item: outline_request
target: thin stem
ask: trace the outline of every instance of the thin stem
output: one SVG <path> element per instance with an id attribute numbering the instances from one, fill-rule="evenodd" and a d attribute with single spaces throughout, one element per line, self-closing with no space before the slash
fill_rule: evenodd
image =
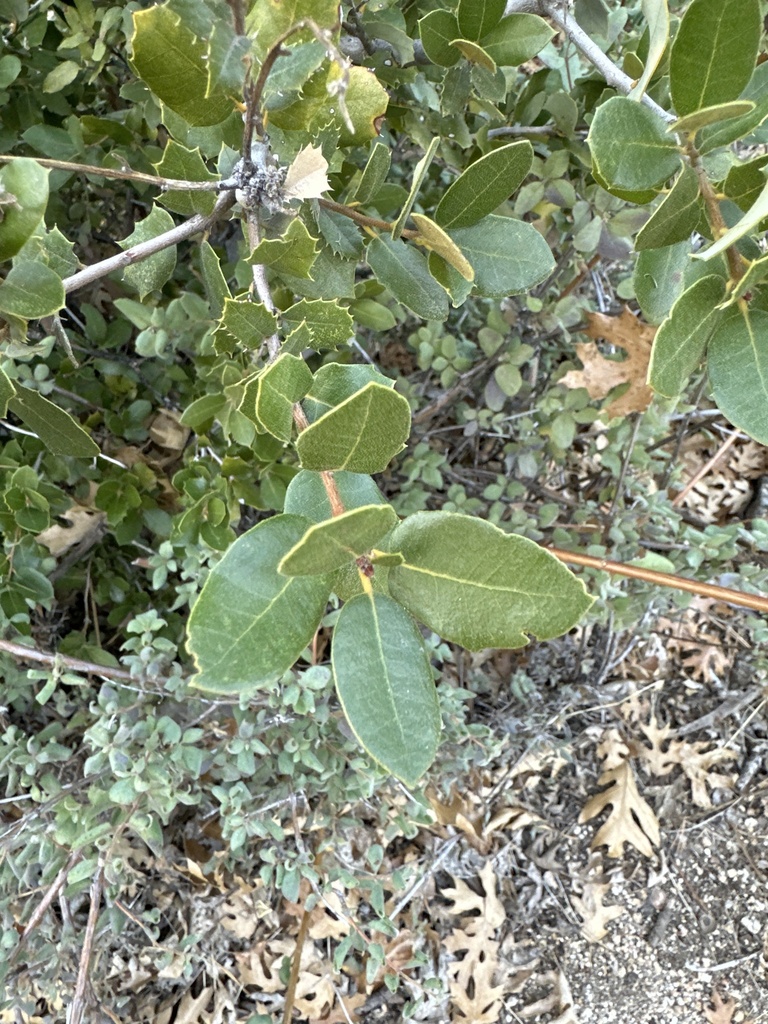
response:
<path id="1" fill-rule="evenodd" d="M 17 945 L 10 955 L 10 962 L 14 963 L 18 958 L 30 936 L 37 927 L 48 909 L 65 885 L 69 874 L 75 866 L 84 856 L 82 848 L 71 853 L 66 863 L 61 869 L 33 913 L 22 934 Z"/>
<path id="2" fill-rule="evenodd" d="M 97 176 L 109 179 L 124 180 L 158 186 L 165 190 L 174 189 L 189 191 L 214 191 L 222 189 L 220 179 L 205 181 L 190 181 L 183 179 L 168 178 L 136 171 L 102 167 L 46 158 L 11 155 L 0 155 L 0 163 L 26 159 L 32 159 L 41 166 Z"/>
<path id="3" fill-rule="evenodd" d="M 72 1000 L 69 1024 L 82 1024 L 86 1007 L 86 991 L 88 980 L 88 970 L 92 953 L 94 936 L 100 908 L 103 886 L 103 876 L 104 864 L 100 857 L 90 890 L 90 906 L 84 934 L 83 942 L 75 988 Z"/>
<path id="4" fill-rule="evenodd" d="M 654 584 L 707 597 L 763 612 L 768 612 L 768 597 L 748 594 L 728 588 L 722 587 L 683 577 L 568 551 L 552 547 L 545 548 L 563 562 L 591 568 L 645 581 Z"/>
<path id="5" fill-rule="evenodd" d="M 321 471 L 320 476 L 330 504 L 332 516 L 335 517 L 342 514 L 346 511 L 339 490 L 332 472 L 328 471 Z M 298 402 L 293 407 L 293 418 L 299 433 L 309 427 L 309 422 L 303 409 Z"/>
<path id="6" fill-rule="evenodd" d="M 269 311 L 274 314 L 276 309 L 267 278 L 265 264 L 252 264 L 252 271 L 254 288 L 260 300 Z M 258 212 L 249 210 L 247 214 L 247 228 L 250 249 L 252 253 L 261 242 L 261 233 Z M 268 355 L 268 362 L 274 362 L 280 354 L 281 343 L 279 335 L 275 333 L 266 340 Z"/>
<path id="7" fill-rule="evenodd" d="M 390 232 L 393 226 L 391 222 L 367 216 L 350 207 L 321 197 L 318 201 L 322 207 L 346 217 L 365 227 L 375 228 L 382 231 Z M 414 230 L 404 230 L 400 233 L 405 237 L 414 238 L 419 234 Z"/>
<path id="8" fill-rule="evenodd" d="M 0 653 L 6 653 L 22 661 L 32 661 L 52 666 L 62 666 L 75 672 L 87 675 L 97 675 L 107 678 L 123 680 L 135 683 L 137 679 L 128 671 L 118 667 L 102 665 L 61 654 L 46 652 L 18 643 L 0 638 Z"/>
<path id="9" fill-rule="evenodd" d="M 704 202 L 707 220 L 716 240 L 726 233 L 728 229 L 723 217 L 716 193 L 702 164 L 701 157 L 690 138 L 686 145 L 686 151 L 690 164 L 697 176 L 700 194 Z M 731 280 L 735 283 L 742 277 L 745 271 L 745 265 L 742 257 L 735 246 L 729 246 L 725 251 Z"/>
<path id="10" fill-rule="evenodd" d="M 302 951 L 308 934 L 311 920 L 311 916 L 304 905 L 297 937 L 285 998 L 283 1017 L 283 1024 L 289 1024 L 293 1019 L 293 1009 L 300 969 Z"/>
<path id="11" fill-rule="evenodd" d="M 235 201 L 235 191 L 223 192 L 218 198 L 211 214 L 198 214 L 181 224 L 153 238 L 138 244 L 118 254 L 90 266 L 64 279 L 63 284 L 65 292 L 69 293 L 91 284 L 117 270 L 121 270 L 194 235 L 207 230 L 231 208 Z"/>

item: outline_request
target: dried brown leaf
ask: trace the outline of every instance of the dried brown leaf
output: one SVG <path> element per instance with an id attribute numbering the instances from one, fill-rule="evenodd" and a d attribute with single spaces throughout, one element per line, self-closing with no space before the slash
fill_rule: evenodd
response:
<path id="1" fill-rule="evenodd" d="M 624 843 L 629 843 L 645 856 L 653 857 L 653 845 L 659 846 L 660 834 L 658 818 L 639 793 L 629 761 L 624 761 L 616 767 L 609 769 L 600 776 L 598 783 L 609 787 L 605 790 L 593 796 L 587 803 L 580 814 L 579 821 L 583 824 L 599 814 L 609 805 L 612 811 L 592 841 L 592 849 L 606 844 L 609 857 L 622 857 Z"/>
<path id="2" fill-rule="evenodd" d="M 723 999 L 717 989 L 714 989 L 711 998 L 713 1009 L 708 1008 L 704 1011 L 708 1024 L 731 1024 L 734 1013 L 737 1007 L 736 1001 L 732 998 Z"/>
<path id="3" fill-rule="evenodd" d="M 606 410 L 609 416 L 622 416 L 647 409 L 653 397 L 653 392 L 646 382 L 651 350 L 656 328 L 644 323 L 626 307 L 618 317 L 597 313 L 587 313 L 588 326 L 584 333 L 591 338 L 601 339 L 625 350 L 627 357 L 621 362 L 603 356 L 594 342 L 576 344 L 576 351 L 584 369 L 570 371 L 558 382 L 570 388 L 585 387 L 592 399 L 603 399 L 618 385 L 629 384 L 628 389 L 619 397 L 611 402 Z"/>
<path id="4" fill-rule="evenodd" d="M 40 533 L 37 537 L 38 542 L 47 547 L 52 556 L 59 557 L 76 545 L 87 540 L 95 543 L 101 535 L 106 517 L 105 512 L 73 504 L 70 508 L 60 514 L 60 518 L 71 524 L 67 526 L 55 523 Z"/>
<path id="5" fill-rule="evenodd" d="M 571 902 L 574 908 L 584 922 L 581 929 L 582 935 L 591 943 L 600 942 L 608 933 L 606 925 L 624 913 L 624 908 L 617 905 L 605 906 L 602 901 L 605 895 L 609 892 L 611 887 L 609 883 L 603 882 L 600 877 L 587 880 L 581 897 L 571 896 Z"/>

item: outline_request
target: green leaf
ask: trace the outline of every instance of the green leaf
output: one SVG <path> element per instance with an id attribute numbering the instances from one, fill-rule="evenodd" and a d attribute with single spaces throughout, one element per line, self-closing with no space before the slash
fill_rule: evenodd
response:
<path id="1" fill-rule="evenodd" d="M 449 230 L 449 234 L 469 260 L 475 271 L 475 290 L 486 297 L 499 298 L 526 291 L 546 279 L 555 267 L 554 259 L 546 242 L 538 231 L 529 224 L 512 218 L 492 215 L 470 227 Z"/>
<path id="2" fill-rule="evenodd" d="M 22 387 L 17 387 L 13 398 L 8 401 L 8 408 L 32 431 L 37 435 L 49 451 L 56 455 L 89 458 L 99 455 L 100 449 L 90 436 L 71 415 L 58 407 L 38 393 Z"/>
<path id="3" fill-rule="evenodd" d="M 675 141 L 668 135 L 664 121 L 649 108 L 626 97 L 615 96 L 599 106 L 592 121 L 588 138 L 594 166 L 600 175 L 611 187 L 635 191 L 651 189 L 659 186 L 679 170 L 681 160 Z"/>
<path id="4" fill-rule="evenodd" d="M 287 576 L 327 574 L 366 553 L 391 530 L 398 520 L 397 514 L 391 505 L 377 503 L 356 508 L 310 527 L 305 535 L 286 555 L 278 566 L 278 571 Z"/>
<path id="5" fill-rule="evenodd" d="M 744 297 L 746 293 L 751 291 L 768 277 L 768 254 L 749 263 L 746 271 L 734 286 L 726 302 L 721 305 L 725 307 L 733 304 Z"/>
<path id="6" fill-rule="evenodd" d="M 717 405 L 734 426 L 743 430 L 761 444 L 768 445 L 768 346 L 764 343 L 768 333 L 768 312 L 737 306 L 728 311 L 710 340 L 707 363 L 709 376 Z"/>
<path id="7" fill-rule="evenodd" d="M 474 282 L 468 281 L 452 267 L 436 252 L 430 252 L 428 258 L 428 265 L 430 273 L 438 281 L 448 294 L 454 308 L 461 306 L 472 292 Z"/>
<path id="8" fill-rule="evenodd" d="M 497 70 L 495 62 L 483 48 L 476 43 L 462 38 L 456 38 L 451 41 L 451 45 L 457 48 L 461 53 L 470 63 L 475 64 L 494 74 Z"/>
<path id="9" fill-rule="evenodd" d="M 763 155 L 755 159 L 738 163 L 732 166 L 728 172 L 722 187 L 723 193 L 735 202 L 744 211 L 749 210 L 761 193 L 766 181 L 765 173 L 768 162 L 768 155 Z"/>
<path id="10" fill-rule="evenodd" d="M 497 26 L 503 15 L 506 0 L 459 0 L 457 11 L 458 31 L 455 35 L 460 35 L 467 39 L 479 41 Z"/>
<path id="11" fill-rule="evenodd" d="M 7 414 L 8 403 L 15 394 L 16 390 L 12 382 L 5 372 L 0 367 L 0 418 L 4 418 Z"/>
<path id="12" fill-rule="evenodd" d="M 738 222 L 704 251 L 694 254 L 694 258 L 706 261 L 718 255 L 734 244 L 759 225 L 762 220 L 768 216 L 768 183 L 767 181 L 760 194 L 751 207 Z"/>
<path id="13" fill-rule="evenodd" d="M 44 263 L 25 261 L 13 266 L 0 286 L 0 313 L 5 313 L 25 319 L 35 319 L 54 314 L 65 305 L 66 299 L 61 278 Z"/>
<path id="14" fill-rule="evenodd" d="M 285 498 L 285 511 L 301 515 L 315 523 L 333 518 L 329 499 L 320 474 L 306 470 L 302 470 L 290 481 Z M 386 500 L 371 477 L 367 475 L 338 471 L 332 475 L 345 510 L 377 504 L 382 505 L 386 504 Z"/>
<path id="15" fill-rule="evenodd" d="M 523 13 L 513 13 L 502 19 L 498 26 L 482 40 L 484 50 L 499 67 L 515 67 L 535 56 L 542 50 L 554 35 L 554 31 L 546 21 L 536 15 Z"/>
<path id="16" fill-rule="evenodd" d="M 362 298 L 351 303 L 348 308 L 355 322 L 376 331 L 387 331 L 393 329 L 396 325 L 397 321 L 390 308 L 375 300 L 366 298 Z"/>
<path id="17" fill-rule="evenodd" d="M 326 209 L 318 204 L 313 204 L 313 217 L 323 238 L 333 253 L 347 259 L 359 259 L 362 255 L 364 248 L 363 238 L 357 226 L 349 219 L 337 213 Z"/>
<path id="18" fill-rule="evenodd" d="M 333 29 L 338 23 L 338 5 L 336 0 L 257 0 L 250 8 L 246 21 L 248 34 L 255 38 L 255 44 L 258 55 L 263 58 L 281 36 L 301 20 L 312 19 L 320 28 Z M 298 41 L 315 38 L 305 29 L 302 33 L 290 36 L 288 41 L 292 44 Z"/>
<path id="19" fill-rule="evenodd" d="M 493 212 L 516 190 L 530 170 L 533 158 L 533 150 L 529 141 L 525 140 L 508 144 L 490 152 L 469 166 L 451 185 L 444 194 L 435 211 L 435 220 L 443 229 L 469 227 Z"/>
<path id="20" fill-rule="evenodd" d="M 275 361 L 267 366 L 257 377 L 246 385 L 241 411 L 274 437 L 287 443 L 291 440 L 294 404 L 304 397 L 312 382 L 312 374 L 303 359 L 287 353 L 281 353 Z"/>
<path id="21" fill-rule="evenodd" d="M 640 252 L 634 269 L 633 282 L 636 297 L 646 321 L 652 324 L 658 324 L 665 319 L 674 303 L 684 289 L 684 276 L 690 260 L 691 245 L 687 240 L 674 245 L 656 249 L 650 249 Z"/>
<path id="22" fill-rule="evenodd" d="M 291 333 L 286 337 L 284 351 L 299 352 L 306 348 L 313 348 L 318 351 L 332 350 L 347 343 L 354 334 L 354 322 L 349 312 L 335 301 L 318 299 L 314 300 L 302 299 L 280 314 L 291 328 Z"/>
<path id="23" fill-rule="evenodd" d="M 42 219 L 46 209 L 49 193 L 48 181 L 49 171 L 32 159 L 23 158 L 11 162 L 0 170 L 0 198 L 4 199 L 0 224 L 0 262 L 15 255 L 32 235 Z M 14 201 L 5 203 L 11 196 Z"/>
<path id="24" fill-rule="evenodd" d="M 344 604 L 334 630 L 332 645 L 332 664 L 338 696 L 352 731 L 370 756 L 407 785 L 414 786 L 433 761 L 437 750 L 441 725 L 438 699 L 429 662 L 419 631 L 409 616 L 395 601 L 383 594 L 361 594 Z"/>
<path id="25" fill-rule="evenodd" d="M 697 175 L 691 166 L 685 163 L 671 190 L 640 231 L 635 241 L 635 251 L 664 247 L 689 239 L 698 224 L 701 212 L 701 205 Z"/>
<path id="26" fill-rule="evenodd" d="M 757 66 L 748 84 L 739 97 L 744 100 L 752 100 L 756 108 L 744 116 L 702 129 L 696 140 L 699 152 L 704 155 L 720 147 L 728 145 L 748 135 L 761 125 L 768 115 L 768 61 Z"/>
<path id="27" fill-rule="evenodd" d="M 144 259 L 133 265 L 126 268 L 123 273 L 125 281 L 137 290 L 142 300 L 153 290 L 161 288 L 170 278 L 176 266 L 176 246 L 173 245 Z M 118 243 L 122 249 L 127 250 L 140 243 L 146 242 L 172 229 L 175 225 L 173 219 L 168 212 L 154 205 L 148 216 L 137 224 L 129 236 Z"/>
<path id="28" fill-rule="evenodd" d="M 279 59 L 274 64 L 265 84 L 263 94 L 263 102 L 266 109 L 272 111 L 291 105 L 300 97 L 302 88 L 306 82 L 318 69 L 326 58 L 326 47 L 314 38 L 308 42 L 283 51 Z"/>
<path id="29" fill-rule="evenodd" d="M 456 244 L 444 230 L 428 217 L 414 212 L 412 219 L 418 230 L 418 235 L 412 238 L 412 242 L 437 253 L 466 280 L 470 282 L 474 280 L 474 269 Z"/>
<path id="30" fill-rule="evenodd" d="M 191 181 L 217 181 L 218 175 L 211 173 L 204 164 L 199 148 L 190 151 L 171 138 L 164 147 L 162 159 L 154 165 L 158 175 L 163 177 Z M 209 214 L 215 205 L 215 192 L 200 191 L 168 190 L 158 197 L 158 201 L 170 210 L 188 217 L 198 213 Z"/>
<path id="31" fill-rule="evenodd" d="M 390 588 L 393 596 L 418 618 L 441 635 L 474 651 L 487 647 L 519 647 L 527 642 L 524 632 L 532 632 L 541 638 L 554 636 L 569 629 L 591 603 L 582 584 L 558 560 L 530 540 L 506 534 L 486 521 L 452 513 L 418 513 L 401 524 L 388 539 L 390 550 L 402 553 L 405 563 L 390 570 Z"/>
<path id="32" fill-rule="evenodd" d="M 222 317 L 227 299 L 231 299 L 231 294 L 221 268 L 219 257 L 208 241 L 204 239 L 200 244 L 200 256 L 203 282 L 213 316 L 218 319 Z"/>
<path id="33" fill-rule="evenodd" d="M 389 583 L 391 595 L 418 619 L 441 636 L 474 651 L 486 648 L 515 648 L 527 645 L 529 633 L 543 640 L 563 634 L 573 626 L 592 604 L 581 581 L 550 553 L 525 537 L 507 534 L 486 521 L 451 512 L 420 512 L 407 518 L 394 531 L 387 546 L 404 557 L 404 564 L 390 568 Z"/>
<path id="34" fill-rule="evenodd" d="M 276 239 L 265 239 L 253 250 L 246 261 L 252 264 L 260 264 L 269 266 L 278 273 L 283 273 L 300 278 L 312 276 L 310 272 L 317 256 L 317 239 L 310 235 L 303 221 L 297 217 L 292 220 L 283 236 Z"/>
<path id="35" fill-rule="evenodd" d="M 338 131 L 340 146 L 365 145 L 379 134 L 380 125 L 388 104 L 388 94 L 375 75 L 365 68 L 354 66 L 349 69 L 349 83 L 345 95 L 346 105 L 352 124 L 351 132 L 340 111 L 338 96 L 342 73 L 336 64 L 330 64 L 319 71 L 306 83 L 300 97 L 287 107 L 271 112 L 270 123 L 286 131 L 305 131 L 314 136 L 325 130 Z"/>
<path id="36" fill-rule="evenodd" d="M 224 298 L 224 310 L 215 333 L 217 350 L 228 352 L 233 348 L 228 339 L 238 342 L 245 348 L 251 350 L 256 348 L 268 337 L 275 333 L 277 326 L 276 317 L 261 303 L 242 298 Z"/>
<path id="37" fill-rule="evenodd" d="M 305 411 L 309 419 L 313 421 L 354 395 L 370 383 L 375 382 L 385 387 L 394 388 L 394 380 L 382 374 L 369 364 L 352 364 L 328 363 L 320 368 L 316 373 L 304 404 Z"/>
<path id="38" fill-rule="evenodd" d="M 379 142 L 373 142 L 369 157 L 359 183 L 353 197 L 358 203 L 364 205 L 371 201 L 379 191 L 389 172 L 391 160 L 391 154 L 388 146 Z"/>
<path id="39" fill-rule="evenodd" d="M 259 524 L 238 538 L 212 570 L 192 610 L 189 620 L 187 645 L 194 658 L 198 673 L 190 684 L 195 687 L 219 693 L 243 693 L 280 676 L 292 666 L 312 639 L 324 612 L 330 592 L 329 579 L 319 576 L 286 578 L 278 573 L 277 566 L 284 556 L 302 537 L 310 525 L 307 520 L 295 515 L 278 515 Z"/>
<path id="40" fill-rule="evenodd" d="M 746 100 L 736 100 L 730 102 L 707 107 L 680 118 L 668 126 L 667 131 L 672 132 L 682 132 L 691 134 L 706 126 L 714 124 L 734 118 L 741 117 L 755 109 L 756 104 L 752 101 Z"/>
<path id="41" fill-rule="evenodd" d="M 693 0 L 684 15 L 671 49 L 670 62 L 670 86 L 673 104 L 678 114 L 682 116 L 704 108 L 736 99 L 749 81 L 755 67 L 761 31 L 760 0 Z"/>
<path id="42" fill-rule="evenodd" d="M 62 90 L 74 80 L 81 69 L 79 64 L 76 61 L 68 60 L 59 63 L 47 74 L 42 84 L 42 92 L 50 94 L 59 92 Z"/>
<path id="43" fill-rule="evenodd" d="M 393 458 L 404 446 L 410 431 L 410 408 L 406 399 L 392 389 L 372 381 L 351 397 L 321 417 L 298 435 L 296 447 L 303 468 L 319 471 L 344 469 L 356 473 L 381 473 Z"/>
<path id="44" fill-rule="evenodd" d="M 59 277 L 63 279 L 73 274 L 78 270 L 79 264 L 78 260 L 74 253 L 74 244 L 67 239 L 56 227 L 47 231 L 43 225 L 39 225 L 35 232 L 16 255 L 14 259 L 15 265 L 25 262 L 37 262 L 45 264 Z"/>
<path id="45" fill-rule="evenodd" d="M 445 320 L 448 314 L 448 301 L 444 290 L 433 278 L 429 272 L 425 257 L 414 248 L 397 239 L 379 235 L 370 242 L 366 251 L 366 258 L 377 280 L 391 291 L 394 298 L 425 320 Z"/>
<path id="46" fill-rule="evenodd" d="M 283 273 L 281 277 L 283 283 L 295 293 L 313 299 L 321 299 L 332 301 L 343 298 L 355 298 L 355 279 L 356 261 L 343 259 L 335 255 L 328 246 L 322 245 L 312 267 L 312 278 L 303 278 Z"/>
<path id="47" fill-rule="evenodd" d="M 181 424 L 189 427 L 197 433 L 201 433 L 205 429 L 209 427 L 214 419 L 227 405 L 227 399 L 223 394 L 217 393 L 215 394 L 206 394 L 195 400 L 185 409 L 180 419 Z"/>
<path id="48" fill-rule="evenodd" d="M 246 69 L 245 62 L 250 53 L 251 45 L 248 37 L 236 34 L 230 21 L 225 18 L 217 18 L 214 22 L 208 49 L 208 75 L 206 98 L 215 97 L 223 92 L 231 96 L 242 96 Z"/>
<path id="49" fill-rule="evenodd" d="M 434 10 L 421 19 L 418 24 L 420 37 L 425 53 L 429 60 L 438 65 L 449 67 L 457 63 L 460 58 L 460 54 L 451 42 L 461 35 L 456 17 L 450 12 L 443 10 Z"/>
<path id="50" fill-rule="evenodd" d="M 647 24 L 648 38 L 648 50 L 642 75 L 630 93 L 631 98 L 641 100 L 664 54 L 669 37 L 669 16 L 667 0 L 642 0 L 642 13 Z"/>
<path id="51" fill-rule="evenodd" d="M 208 95 L 207 45 L 187 28 L 166 3 L 133 12 L 134 33 L 131 41 L 133 66 L 137 74 L 160 100 L 192 126 L 218 125 L 232 113 L 234 103 L 222 92 Z"/>
<path id="52" fill-rule="evenodd" d="M 710 337 L 724 315 L 717 307 L 725 295 L 725 281 L 719 276 L 710 275 L 698 280 L 679 297 L 673 306 L 669 316 L 661 325 L 654 340 L 648 374 L 648 383 L 657 393 L 670 398 L 679 395 L 687 385 L 692 373 L 702 360 Z"/>
<path id="53" fill-rule="evenodd" d="M 413 175 L 409 194 L 392 228 L 391 234 L 394 239 L 399 238 L 412 209 L 425 176 L 440 143 L 440 136 L 432 138 L 423 157 L 417 163 Z"/>

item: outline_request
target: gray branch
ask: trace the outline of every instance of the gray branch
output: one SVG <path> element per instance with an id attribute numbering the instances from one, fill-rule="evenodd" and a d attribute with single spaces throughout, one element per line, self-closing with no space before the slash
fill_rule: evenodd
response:
<path id="1" fill-rule="evenodd" d="M 211 214 L 197 214 L 185 222 L 153 238 L 138 244 L 122 252 L 90 266 L 64 279 L 63 284 L 66 294 L 75 291 L 100 279 L 117 270 L 121 270 L 211 227 L 235 203 L 235 191 L 223 192 L 217 199 Z"/>
<path id="2" fill-rule="evenodd" d="M 610 60 L 575 20 L 562 0 L 509 0 L 504 13 L 536 13 L 548 18 L 561 29 L 570 41 L 575 45 L 603 76 L 607 84 L 626 96 L 634 89 L 635 82 Z M 671 122 L 676 119 L 645 94 L 641 101 L 666 121 Z"/>

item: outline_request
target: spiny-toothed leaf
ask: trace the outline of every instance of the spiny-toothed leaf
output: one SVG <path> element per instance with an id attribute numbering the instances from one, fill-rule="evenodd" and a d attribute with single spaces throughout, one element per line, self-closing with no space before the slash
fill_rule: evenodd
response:
<path id="1" fill-rule="evenodd" d="M 290 481 L 285 498 L 285 511 L 303 516 L 316 524 L 332 517 L 332 508 L 320 473 L 302 470 Z M 386 500 L 371 477 L 367 475 L 338 471 L 332 475 L 344 508 L 349 510 L 364 506 L 387 504 Z"/>
<path id="2" fill-rule="evenodd" d="M 486 521 L 451 512 L 420 512 L 407 518 L 394 531 L 386 546 L 402 554 L 405 562 L 390 569 L 389 582 L 391 595 L 417 618 L 441 636 L 472 650 L 521 647 L 528 643 L 529 634 L 542 640 L 563 634 L 575 624 L 592 603 L 581 581 L 550 553 L 525 537 L 507 534 Z"/>
<path id="3" fill-rule="evenodd" d="M 171 138 L 164 147 L 162 159 L 154 165 L 158 175 L 167 178 L 191 181 L 215 181 L 219 176 L 208 171 L 198 148 L 191 150 L 180 145 Z M 188 216 L 199 213 L 209 214 L 215 204 L 215 193 L 196 190 L 169 190 L 159 196 L 157 200 L 170 210 Z"/>
<path id="4" fill-rule="evenodd" d="M 267 265 L 280 274 L 284 273 L 296 277 L 311 277 L 311 270 L 317 255 L 317 239 L 311 236 L 302 220 L 297 217 L 291 221 L 284 235 L 275 239 L 264 239 L 251 253 L 247 259 L 249 263 Z"/>
<path id="5" fill-rule="evenodd" d="M 192 126 L 216 125 L 224 121 L 233 111 L 233 101 L 223 92 L 208 94 L 207 43 L 193 34 L 167 5 L 156 5 L 147 9 L 133 12 L 134 33 L 131 41 L 133 66 L 139 76 L 159 99 Z"/>
<path id="6" fill-rule="evenodd" d="M 493 212 L 516 190 L 530 170 L 534 152 L 529 141 L 523 140 L 503 146 L 487 154 L 469 166 L 450 186 L 438 204 L 433 218 L 445 230 L 471 226 Z"/>
<path id="7" fill-rule="evenodd" d="M 679 297 L 671 309 L 669 317 L 662 323 L 654 340 L 648 374 L 648 383 L 658 393 L 667 397 L 674 397 L 681 393 L 688 383 L 691 375 L 702 359 L 710 337 L 723 317 L 722 311 L 717 308 L 726 293 L 725 281 L 721 277 L 712 275 L 698 280 Z"/>
<path id="8" fill-rule="evenodd" d="M 768 444 L 768 346 L 765 342 L 768 335 L 768 313 L 763 310 L 751 310 L 745 306 L 734 306 L 728 311 L 711 337 L 708 350 L 707 369 L 717 405 L 734 426 L 743 430 L 762 445 Z"/>
<path id="9" fill-rule="evenodd" d="M 468 259 L 475 271 L 474 287 L 479 294 L 493 298 L 499 298 L 526 291 L 545 280 L 554 269 L 554 259 L 546 242 L 538 231 L 529 224 L 512 218 L 492 215 L 467 228 L 450 229 L 448 233 Z"/>
<path id="10" fill-rule="evenodd" d="M 391 505 L 378 503 L 352 509 L 325 521 L 312 525 L 304 536 L 285 556 L 278 567 L 279 572 L 287 576 L 324 574 L 329 573 L 369 551 L 399 520 Z"/>
<path id="11" fill-rule="evenodd" d="M 441 727 L 439 706 L 429 661 L 419 632 L 409 615 L 392 599 L 383 594 L 361 594 L 344 604 L 335 627 L 332 644 L 332 663 L 338 696 L 353 732 L 366 751 L 390 772 L 408 785 L 414 786 L 433 761 L 437 750 Z"/>
<path id="12" fill-rule="evenodd" d="M 63 307 L 66 301 L 64 289 L 61 278 L 45 264 L 40 262 L 24 261 L 13 266 L 0 286 L 0 314 L 5 313 L 25 319 L 35 319 L 53 314 Z"/>
<path id="13" fill-rule="evenodd" d="M 392 459 L 404 446 L 410 431 L 410 408 L 406 399 L 388 387 L 372 382 L 354 395 L 322 416 L 299 434 L 296 445 L 303 468 L 317 471 L 338 470 L 370 474 L 384 471 Z"/>
<path id="14" fill-rule="evenodd" d="M 0 170 L 0 197 L 5 193 L 0 224 L 0 262 L 13 257 L 27 241 L 40 223 L 46 210 L 49 194 L 48 181 L 49 171 L 31 159 L 23 158 L 11 162 Z M 12 202 L 5 202 L 10 197 L 14 197 Z"/>
<path id="15" fill-rule="evenodd" d="M 554 35 L 554 30 L 541 18 L 536 15 L 523 13 L 513 13 L 504 18 L 482 41 L 483 48 L 496 64 L 501 67 L 509 66 L 514 67 L 532 58 L 542 50 Z"/>
<path id="16" fill-rule="evenodd" d="M 670 88 L 675 111 L 682 116 L 706 107 L 736 99 L 749 81 L 755 67 L 761 32 L 760 0 L 693 0 L 685 12 L 671 48 L 670 63 Z"/>
<path id="17" fill-rule="evenodd" d="M 635 243 L 636 251 L 669 246 L 690 238 L 699 221 L 701 210 L 698 180 L 696 173 L 690 165 L 686 163 L 670 191 L 638 234 Z"/>
<path id="18" fill-rule="evenodd" d="M 347 343 L 354 333 L 354 322 L 348 311 L 336 302 L 327 300 L 312 300 L 302 299 L 280 314 L 291 332 L 286 339 L 286 351 L 300 351 L 305 348 L 313 348 L 319 351 L 337 348 Z"/>
<path id="19" fill-rule="evenodd" d="M 294 404 L 304 397 L 312 382 L 312 374 L 303 359 L 287 353 L 281 353 L 275 361 L 270 364 L 246 385 L 240 410 L 271 435 L 287 443 L 291 439 Z"/>
<path id="20" fill-rule="evenodd" d="M 71 415 L 49 401 L 37 392 L 21 387 L 16 387 L 14 396 L 8 400 L 8 407 L 29 429 L 35 433 L 49 450 L 56 455 L 86 458 L 91 458 L 99 454 L 100 449 L 90 436 Z"/>
<path id="21" fill-rule="evenodd" d="M 152 291 L 160 288 L 169 280 L 176 266 L 176 246 L 172 245 L 126 268 L 123 273 L 125 281 L 137 290 L 142 300 Z M 175 226 L 173 219 L 168 212 L 154 205 L 150 214 L 136 225 L 133 232 L 126 238 L 117 242 L 123 250 L 127 250 L 138 244 L 148 241 L 170 230 Z"/>
<path id="22" fill-rule="evenodd" d="M 278 573 L 276 566 L 312 524 L 296 515 L 278 515 L 259 524 L 238 538 L 211 571 L 190 615 L 188 630 L 188 647 L 195 660 L 197 672 L 190 685 L 218 693 L 247 693 L 262 684 L 280 676 L 292 666 L 312 639 L 323 615 L 330 592 L 330 582 L 324 576 L 286 577 Z"/>
<path id="23" fill-rule="evenodd" d="M 610 187 L 634 191 L 654 189 L 679 171 L 681 160 L 675 140 L 666 132 L 666 125 L 659 115 L 644 105 L 628 98 L 616 96 L 601 104 L 595 113 L 590 129 L 588 140 L 595 168 Z"/>
<path id="24" fill-rule="evenodd" d="M 388 94 L 375 76 L 365 68 L 353 66 L 348 70 L 349 82 L 345 96 L 346 107 L 352 124 L 351 131 L 340 111 L 338 92 L 341 82 L 341 71 L 334 63 L 320 69 L 305 85 L 300 98 L 285 108 L 273 111 L 269 121 L 278 128 L 288 131 L 302 131 L 314 135 L 329 128 L 338 131 L 340 146 L 365 145 L 379 134 L 381 121 L 385 114 L 388 103 Z"/>
<path id="25" fill-rule="evenodd" d="M 339 13 L 337 0 L 255 0 L 248 13 L 246 23 L 248 34 L 255 38 L 255 44 L 258 55 L 262 59 L 282 35 L 303 19 L 311 19 L 320 29 L 333 29 L 338 25 Z M 288 37 L 286 44 L 291 45 L 316 38 L 309 30 L 305 29 Z"/>
<path id="26" fill-rule="evenodd" d="M 270 112 L 290 105 L 300 98 L 301 91 L 305 83 L 318 69 L 326 58 L 326 46 L 313 38 L 311 41 L 286 49 L 280 59 L 275 62 L 265 84 L 262 96 L 264 107 Z"/>
<path id="27" fill-rule="evenodd" d="M 399 240 L 380 235 L 372 239 L 366 250 L 366 259 L 378 281 L 389 289 L 395 299 L 424 320 L 445 320 L 448 314 L 448 300 L 444 290 L 434 279 L 429 272 L 425 257 L 413 247 Z"/>
<path id="28" fill-rule="evenodd" d="M 265 338 L 270 336 L 275 332 L 277 325 L 276 317 L 261 302 L 254 302 L 246 298 L 225 298 L 223 312 L 215 336 L 218 349 L 220 337 L 223 351 L 229 351 L 233 348 L 224 339 L 229 338 L 239 343 L 249 350 L 259 346 Z"/>

